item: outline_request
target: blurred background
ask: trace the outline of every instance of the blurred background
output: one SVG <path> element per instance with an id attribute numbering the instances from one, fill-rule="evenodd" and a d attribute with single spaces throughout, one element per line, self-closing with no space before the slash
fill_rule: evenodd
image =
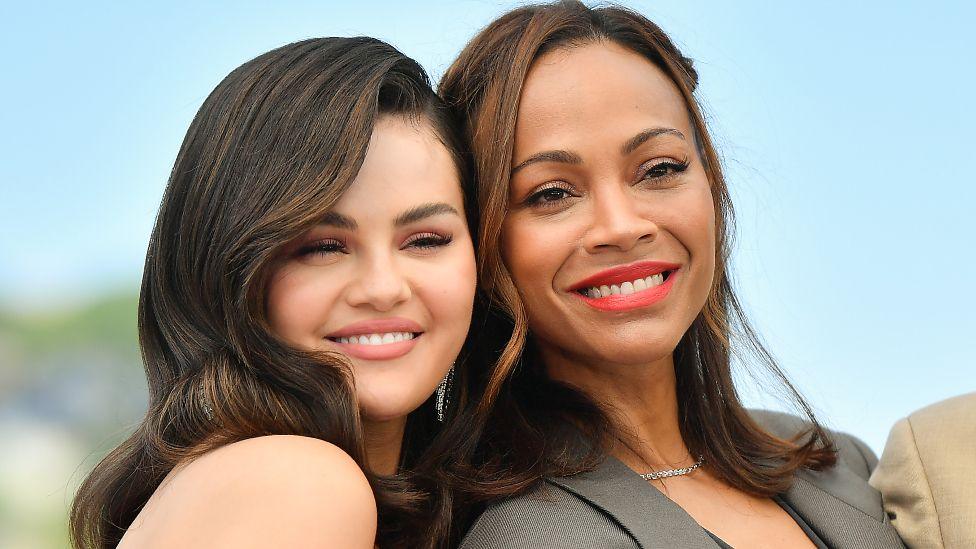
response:
<path id="1" fill-rule="evenodd" d="M 920 406 L 975 389 L 973 276 L 976 265 L 972 229 L 976 182 L 971 165 L 975 144 L 973 8 L 961 2 L 847 2 L 789 3 L 664 0 L 623 2 L 656 20 L 696 62 L 702 81 L 699 91 L 724 160 L 739 216 L 736 281 L 751 317 L 788 374 L 829 426 L 857 434 L 880 454 L 891 423 Z M 170 2 L 141 6 L 103 2 L 11 3 L 0 8 L 0 50 L 4 51 L 0 149 L 0 548 L 66 547 L 66 510 L 76 486 L 98 460 L 129 431 L 145 410 L 146 389 L 136 342 L 135 310 L 144 250 L 166 179 L 190 120 L 210 90 L 233 68 L 264 51 L 305 37 L 369 34 L 388 41 L 423 63 L 436 81 L 472 33 L 515 4 L 495 1 L 367 2 Z M 741 390 L 753 406 L 781 407 L 774 389 L 762 380 L 742 377 Z"/>

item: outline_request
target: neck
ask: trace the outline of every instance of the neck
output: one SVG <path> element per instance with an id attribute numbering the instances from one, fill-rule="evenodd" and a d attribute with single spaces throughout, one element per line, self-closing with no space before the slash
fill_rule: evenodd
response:
<path id="1" fill-rule="evenodd" d="M 404 416 L 388 420 L 376 421 L 364 418 L 363 422 L 366 448 L 366 458 L 368 467 L 372 472 L 380 475 L 389 476 L 396 474 L 398 468 L 407 418 Z"/>
<path id="2" fill-rule="evenodd" d="M 669 354 L 663 358 L 639 364 L 609 364 L 605 362 L 585 360 L 548 351 L 540 344 L 541 357 L 551 378 L 571 385 L 581 390 L 609 412 L 611 421 L 616 429 L 617 440 L 610 450 L 613 455 L 636 471 L 666 469 L 693 463 L 696 458 L 692 457 L 681 435 L 680 429 L 673 355 Z"/>

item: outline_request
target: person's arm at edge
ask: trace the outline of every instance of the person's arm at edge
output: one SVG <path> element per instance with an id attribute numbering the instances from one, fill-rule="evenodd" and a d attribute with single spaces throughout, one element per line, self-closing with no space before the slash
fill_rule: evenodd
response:
<path id="1" fill-rule="evenodd" d="M 879 463 L 870 478 L 870 484 L 881 493 L 886 514 L 908 547 L 926 547 L 941 546 L 941 537 L 934 500 L 925 469 L 920 459 L 910 421 L 906 418 L 900 420 L 892 427 Z M 938 537 L 938 545 L 933 545 L 933 535 Z"/>

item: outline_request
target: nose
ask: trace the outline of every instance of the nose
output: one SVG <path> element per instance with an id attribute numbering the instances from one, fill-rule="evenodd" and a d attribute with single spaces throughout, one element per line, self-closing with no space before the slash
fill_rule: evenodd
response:
<path id="1" fill-rule="evenodd" d="M 589 226 L 583 238 L 583 246 L 588 253 L 599 253 L 605 251 L 628 251 L 638 244 L 644 242 L 650 242 L 655 239 L 659 229 L 640 200 L 627 191 L 629 187 L 614 183 L 593 190 Z"/>
<path id="2" fill-rule="evenodd" d="M 393 258 L 382 256 L 364 258 L 362 267 L 357 270 L 357 278 L 349 288 L 346 298 L 348 303 L 355 307 L 368 306 L 380 312 L 388 312 L 400 304 L 410 299 L 412 292 L 408 280 L 397 266 Z"/>

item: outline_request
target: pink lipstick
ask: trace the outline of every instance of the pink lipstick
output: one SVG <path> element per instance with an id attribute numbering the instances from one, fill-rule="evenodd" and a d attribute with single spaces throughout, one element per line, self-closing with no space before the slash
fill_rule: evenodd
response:
<path id="1" fill-rule="evenodd" d="M 340 351 L 349 356 L 369 360 L 387 360 L 400 357 L 410 352 L 424 332 L 422 327 L 416 322 L 401 318 L 388 318 L 362 321 L 351 324 L 331 333 L 326 336 Z"/>

